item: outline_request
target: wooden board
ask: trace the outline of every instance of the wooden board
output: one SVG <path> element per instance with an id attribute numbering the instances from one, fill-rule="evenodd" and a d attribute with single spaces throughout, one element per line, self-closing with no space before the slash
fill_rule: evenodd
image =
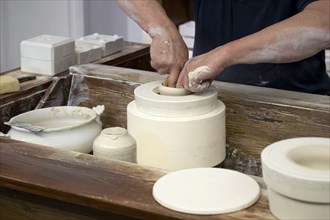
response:
<path id="1" fill-rule="evenodd" d="M 0 163 L 1 173 L 0 178 L 1 194 L 0 199 L 1 203 L 0 210 L 1 219 L 45 219 L 46 215 L 48 219 L 148 219 L 194 219 L 199 220 L 206 219 L 210 220 L 215 219 L 235 220 L 248 218 L 253 219 L 275 219 L 268 209 L 267 193 L 261 179 L 257 178 L 262 188 L 262 196 L 254 205 L 244 210 L 227 214 L 202 216 L 185 214 L 170 210 L 158 204 L 152 196 L 152 186 L 162 176 L 167 172 L 157 169 L 119 161 L 101 159 L 91 155 L 36 145 L 0 137 L 0 147 L 1 159 Z M 122 215 L 126 218 L 116 218 Z"/>
<path id="2" fill-rule="evenodd" d="M 150 45 L 146 44 L 135 43 L 129 42 L 124 42 L 123 46 L 123 50 L 117 53 L 110 55 L 111 56 L 101 58 L 101 59 L 94 62 L 93 63 L 106 65 L 117 66 L 128 68 L 143 70 L 153 71 L 154 69 L 151 67 L 150 62 L 151 61 L 150 56 Z"/>
<path id="3" fill-rule="evenodd" d="M 52 83 L 52 78 L 45 76 L 38 76 L 35 80 L 28 81 L 20 84 L 21 87 L 19 92 L 0 95 L 0 112 L 1 116 L 0 121 L 0 132 L 5 133 L 11 128 L 3 123 L 9 121 L 13 117 L 23 112 L 29 111 L 35 108 L 35 107 L 43 96 L 48 87 Z M 11 76 L 16 77 L 24 76 L 29 74 L 24 73 L 19 70 L 15 70 L 5 74 L 7 74 Z"/>

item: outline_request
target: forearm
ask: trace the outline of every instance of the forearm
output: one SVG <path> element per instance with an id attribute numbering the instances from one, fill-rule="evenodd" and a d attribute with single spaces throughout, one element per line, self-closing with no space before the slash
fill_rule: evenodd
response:
<path id="1" fill-rule="evenodd" d="M 157 35 L 161 35 L 163 31 L 174 31 L 176 27 L 168 17 L 165 11 L 158 1 L 156 0 L 116 0 L 117 3 L 122 10 L 132 19 L 145 31 L 149 34 L 152 38 Z"/>
<path id="2" fill-rule="evenodd" d="M 188 58 L 188 50 L 175 24 L 170 20 L 162 6 L 161 6 L 157 0 L 117 0 L 118 4 L 125 13 L 130 17 L 144 30 L 149 34 L 152 40 L 150 47 L 151 66 L 160 74 L 169 74 L 168 83 L 169 87 L 174 87 L 178 76 Z"/>
<path id="3" fill-rule="evenodd" d="M 290 18 L 262 30 L 256 33 L 235 41 L 229 43 L 217 49 L 211 53 L 216 53 L 218 57 L 223 57 L 222 60 L 223 67 L 239 64 L 272 63 L 286 63 L 298 61 L 311 56 L 319 52 L 320 51 L 330 47 L 330 31 L 329 12 L 330 2 L 328 0 L 324 1 L 318 1 L 310 4 L 300 13 Z"/>

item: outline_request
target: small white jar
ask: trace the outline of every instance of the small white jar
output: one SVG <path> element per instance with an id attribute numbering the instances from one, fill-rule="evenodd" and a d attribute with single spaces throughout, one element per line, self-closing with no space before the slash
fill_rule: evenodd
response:
<path id="1" fill-rule="evenodd" d="M 136 142 L 134 138 L 129 134 L 125 128 L 119 127 L 111 127 L 102 130 L 101 134 L 94 140 L 93 145 L 93 154 L 98 157 L 102 158 L 107 159 L 119 160 L 134 163 L 136 163 Z"/>

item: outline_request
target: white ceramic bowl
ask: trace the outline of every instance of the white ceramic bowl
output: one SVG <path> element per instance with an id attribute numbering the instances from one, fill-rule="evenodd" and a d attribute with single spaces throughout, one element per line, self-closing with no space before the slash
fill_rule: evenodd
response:
<path id="1" fill-rule="evenodd" d="M 94 140 L 100 133 L 102 129 L 102 124 L 98 116 L 104 111 L 104 106 L 99 106 L 92 109 L 86 107 L 70 106 L 60 106 L 56 107 L 52 107 L 34 110 L 12 117 L 8 123 L 11 127 L 8 133 L 11 139 L 13 139 L 52 147 L 65 149 L 84 153 L 88 153 L 92 151 L 92 145 Z"/>

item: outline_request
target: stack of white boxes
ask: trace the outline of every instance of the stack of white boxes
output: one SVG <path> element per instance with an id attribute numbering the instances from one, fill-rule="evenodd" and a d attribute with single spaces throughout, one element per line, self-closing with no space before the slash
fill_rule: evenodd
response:
<path id="1" fill-rule="evenodd" d="M 103 35 L 97 33 L 85 36 L 77 40 L 65 37 L 50 35 L 41 35 L 21 42 L 21 69 L 23 72 L 27 72 L 46 75 L 54 75 L 68 70 L 70 66 L 77 64 L 83 64 L 92 62 L 120 51 L 123 49 L 123 37 L 115 35 Z"/>
<path id="2" fill-rule="evenodd" d="M 189 58 L 193 57 L 192 56 L 192 53 L 194 45 L 195 31 L 195 21 L 191 21 L 184 23 L 180 25 L 179 26 L 179 31 L 182 37 L 188 48 L 189 52 Z"/>
<path id="3" fill-rule="evenodd" d="M 76 41 L 75 44 L 76 62 L 78 64 L 83 64 L 90 63 L 97 60 L 102 58 L 102 56 L 103 52 L 101 47 L 97 45 L 91 43 L 83 42 Z"/>
<path id="4" fill-rule="evenodd" d="M 117 52 L 121 51 L 123 47 L 123 38 L 122 36 L 114 35 L 104 35 L 96 33 L 93 33 L 95 34 L 85 36 L 77 40 L 76 42 L 79 46 L 80 43 L 86 43 L 94 45 L 101 48 L 102 50 L 102 57 L 108 56 Z"/>
<path id="5" fill-rule="evenodd" d="M 75 65 L 75 47 L 74 40 L 70 38 L 50 35 L 42 35 L 34 38 L 28 39 L 21 42 L 21 71 L 26 72 L 41 74 L 46 75 L 54 75 L 61 72 L 68 70 L 70 66 Z"/>

